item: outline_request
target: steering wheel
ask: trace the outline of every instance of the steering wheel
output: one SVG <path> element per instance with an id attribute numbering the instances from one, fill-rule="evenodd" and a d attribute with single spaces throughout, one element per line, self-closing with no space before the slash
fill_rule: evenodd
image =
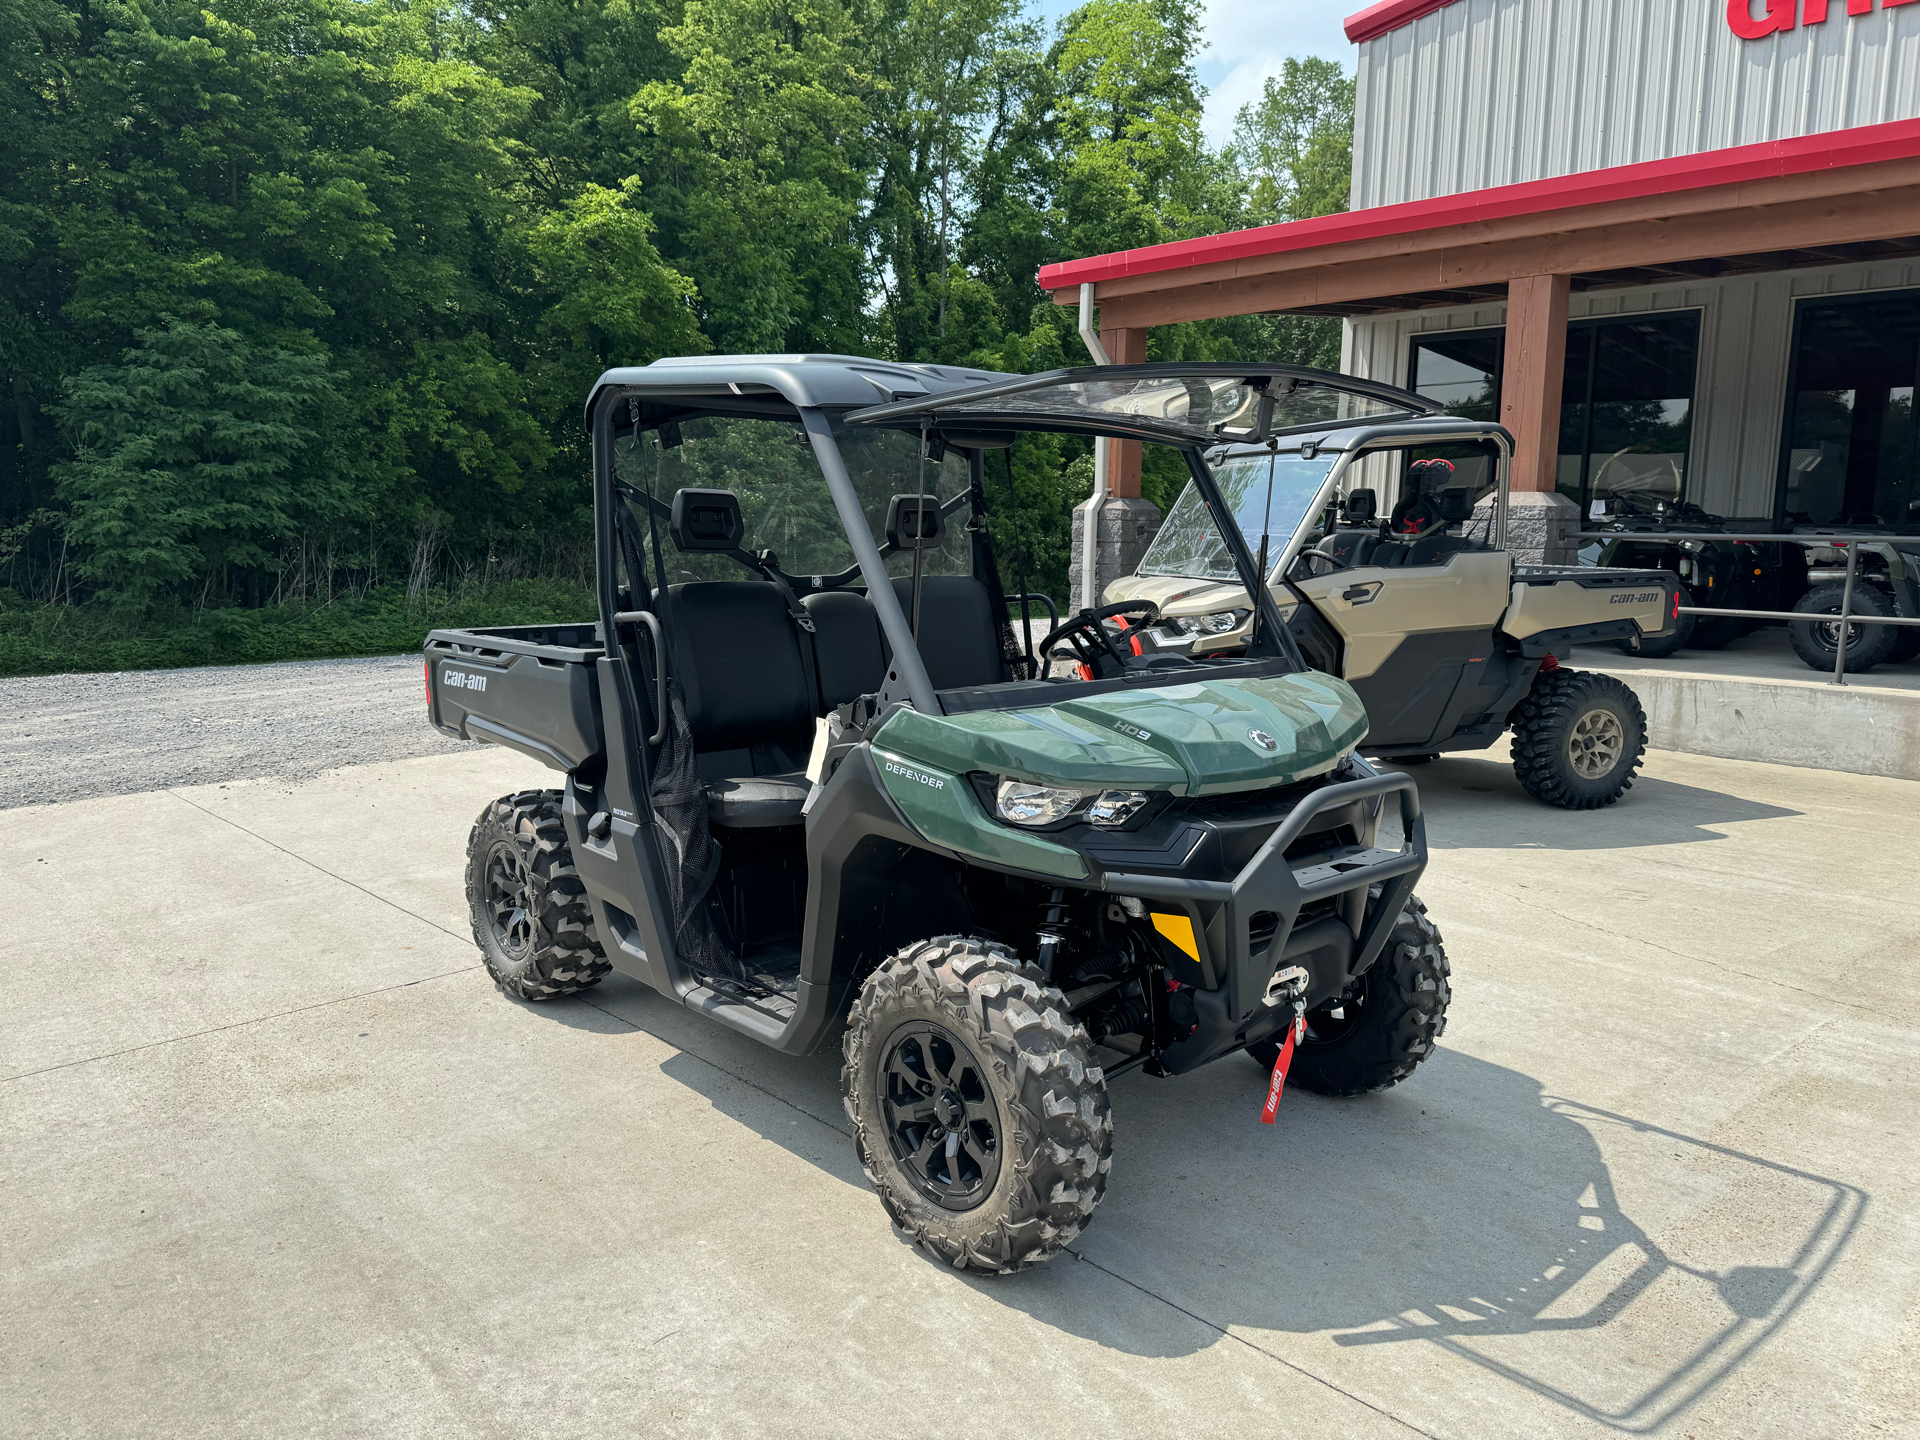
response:
<path id="1" fill-rule="evenodd" d="M 1133 625 L 1143 626 L 1158 618 L 1161 612 L 1158 603 L 1143 599 L 1116 602 L 1092 609 L 1083 609 L 1047 633 L 1036 647 L 1042 656 L 1048 656 L 1057 642 L 1066 640 L 1090 678 L 1108 678 L 1130 669 L 1138 669 L 1151 660 L 1157 667 L 1169 661 L 1186 664 L 1185 658 L 1171 655 L 1143 657 L 1126 652 L 1100 622 L 1107 619 L 1139 617 Z"/>

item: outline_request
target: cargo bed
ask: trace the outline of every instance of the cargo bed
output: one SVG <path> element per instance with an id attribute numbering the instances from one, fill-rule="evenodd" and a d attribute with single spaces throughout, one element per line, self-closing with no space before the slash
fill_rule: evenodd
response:
<path id="1" fill-rule="evenodd" d="M 430 720 L 439 731 L 462 739 L 508 746 L 565 773 L 600 754 L 604 745 L 600 715 L 597 664 L 605 653 L 598 624 L 582 623 L 434 630 L 427 636 L 424 648 Z"/>

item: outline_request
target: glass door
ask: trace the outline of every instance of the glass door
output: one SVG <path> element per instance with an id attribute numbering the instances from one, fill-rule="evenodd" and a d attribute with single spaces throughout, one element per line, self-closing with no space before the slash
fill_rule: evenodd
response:
<path id="1" fill-rule="evenodd" d="M 1672 509 L 1685 498 L 1698 355 L 1699 311 L 1577 320 L 1569 324 L 1564 380 L 1557 476 L 1558 490 L 1579 505 L 1585 517 Z"/>
<path id="2" fill-rule="evenodd" d="M 1792 524 L 1914 527 L 1918 464 L 1916 391 L 1917 306 L 1921 293 L 1910 289 L 1861 296 L 1809 299 L 1797 303 L 1777 501 L 1777 517 Z"/>

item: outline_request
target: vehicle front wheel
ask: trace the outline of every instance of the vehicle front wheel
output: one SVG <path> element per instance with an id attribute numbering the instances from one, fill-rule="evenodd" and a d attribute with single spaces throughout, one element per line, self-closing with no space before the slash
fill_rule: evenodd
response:
<path id="1" fill-rule="evenodd" d="M 1597 673 L 1557 669 L 1540 674 L 1514 714 L 1511 756 L 1517 778 L 1526 792 L 1545 803 L 1567 809 L 1590 809 L 1611 805 L 1632 785 L 1646 747 L 1646 717 L 1635 693 L 1618 678 Z"/>
<path id="2" fill-rule="evenodd" d="M 1796 620 L 1789 623 L 1790 638 L 1797 655 L 1813 669 L 1833 673 L 1841 627 L 1838 620 Z M 1845 664 L 1846 673 L 1864 672 L 1890 658 L 1896 648 L 1898 627 L 1875 625 L 1850 625 Z M 1791 607 L 1795 612 L 1821 616 L 1839 616 L 1846 582 L 1829 582 L 1811 588 Z M 1896 612 L 1887 594 L 1857 580 L 1850 601 L 1851 614 L 1891 616 Z"/>
<path id="3" fill-rule="evenodd" d="M 1111 1162 L 1112 1127 L 1104 1077 L 1085 1029 L 1068 1014 L 1062 993 L 1041 983 L 1003 946 L 958 937 L 940 937 L 907 947 L 886 961 L 864 984 L 850 1014 L 840 1080 L 862 1167 L 892 1221 L 932 1256 L 958 1269 L 1008 1273 L 1051 1258 L 1080 1235 L 1104 1193 Z"/>
<path id="4" fill-rule="evenodd" d="M 1409 1077 L 1432 1052 L 1445 1027 L 1450 994 L 1450 971 L 1440 934 L 1419 899 L 1411 896 L 1383 951 L 1349 994 L 1307 1013 L 1304 1038 L 1290 1066 L 1288 1084 L 1329 1096 L 1353 1096 L 1386 1089 Z M 1248 1054 L 1270 1072 L 1277 1061 L 1279 1037 L 1247 1046 Z"/>
<path id="5" fill-rule="evenodd" d="M 601 950 L 584 887 L 575 870 L 561 814 L 561 797 L 558 791 L 527 791 L 500 798 L 485 808 L 471 831 L 468 850 L 467 889 L 473 932 L 489 973 L 503 991 L 522 1000 L 541 1001 L 572 994 L 600 982 L 612 969 Z"/>
<path id="6" fill-rule="evenodd" d="M 1674 629 L 1669 635 L 1651 638 L 1641 635 L 1638 630 L 1634 635 L 1616 643 L 1624 653 L 1643 658 L 1665 658 L 1673 655 L 1691 643 L 1696 629 L 1696 616 L 1684 613 L 1676 617 Z M 1684 585 L 1680 587 L 1679 602 L 1681 606 L 1692 606 L 1697 603 L 1688 588 Z"/>

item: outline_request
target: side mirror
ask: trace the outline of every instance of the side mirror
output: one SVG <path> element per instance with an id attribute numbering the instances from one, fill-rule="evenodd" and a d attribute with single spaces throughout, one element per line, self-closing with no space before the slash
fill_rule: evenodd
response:
<path id="1" fill-rule="evenodd" d="M 669 530 L 676 545 L 683 553 L 726 552 L 739 548 L 744 537 L 744 524 L 737 496 L 730 490 L 682 489 L 675 493 L 670 513 Z"/>
<path id="2" fill-rule="evenodd" d="M 1346 499 L 1346 517 L 1349 524 L 1356 525 L 1365 525 L 1374 520 L 1377 513 L 1377 495 L 1373 488 L 1357 488 L 1349 493 Z"/>
<path id="3" fill-rule="evenodd" d="M 1448 487 L 1440 492 L 1437 498 L 1439 512 L 1444 522 L 1450 525 L 1464 522 L 1471 518 L 1474 508 L 1474 491 L 1467 487 Z"/>
<path id="4" fill-rule="evenodd" d="M 897 551 L 938 545 L 943 534 L 944 524 L 939 501 L 934 495 L 898 494 L 891 497 L 885 519 L 884 532 L 888 543 Z"/>

